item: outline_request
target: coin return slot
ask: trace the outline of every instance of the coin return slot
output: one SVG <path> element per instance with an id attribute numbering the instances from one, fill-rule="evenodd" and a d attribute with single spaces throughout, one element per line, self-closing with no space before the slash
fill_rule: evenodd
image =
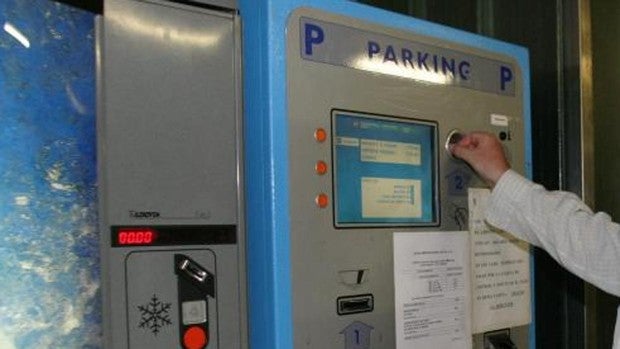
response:
<path id="1" fill-rule="evenodd" d="M 360 313 L 373 311 L 374 307 L 374 298 L 372 294 L 364 294 L 366 295 L 346 296 L 337 298 L 337 311 L 339 315 L 344 315 Z"/>

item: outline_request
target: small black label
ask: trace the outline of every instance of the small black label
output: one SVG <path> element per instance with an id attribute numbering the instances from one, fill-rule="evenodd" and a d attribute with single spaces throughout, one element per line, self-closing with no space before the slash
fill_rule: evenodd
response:
<path id="1" fill-rule="evenodd" d="M 131 218 L 146 219 L 153 219 L 158 218 L 161 216 L 160 212 L 154 211 L 135 211 L 131 210 L 130 209 L 129 214 Z"/>

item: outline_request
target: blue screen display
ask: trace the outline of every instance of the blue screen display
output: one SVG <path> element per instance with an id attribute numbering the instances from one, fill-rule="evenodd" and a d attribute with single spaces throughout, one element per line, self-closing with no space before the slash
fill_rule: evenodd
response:
<path id="1" fill-rule="evenodd" d="M 340 111 L 332 112 L 334 171 L 335 223 L 337 227 L 358 226 L 407 225 L 437 225 L 436 177 L 437 173 L 436 124 L 429 122 Z"/>

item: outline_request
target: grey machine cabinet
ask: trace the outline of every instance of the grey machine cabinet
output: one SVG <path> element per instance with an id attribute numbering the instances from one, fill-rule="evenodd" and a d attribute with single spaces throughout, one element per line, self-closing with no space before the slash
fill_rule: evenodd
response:
<path id="1" fill-rule="evenodd" d="M 191 5 L 162 1 L 106 0 L 104 16 L 97 23 L 98 111 L 98 153 L 102 266 L 102 287 L 104 299 L 104 344 L 106 348 L 181 348 L 238 349 L 247 348 L 244 217 L 242 196 L 243 188 L 240 85 L 240 24 L 234 1 L 195 2 Z"/>

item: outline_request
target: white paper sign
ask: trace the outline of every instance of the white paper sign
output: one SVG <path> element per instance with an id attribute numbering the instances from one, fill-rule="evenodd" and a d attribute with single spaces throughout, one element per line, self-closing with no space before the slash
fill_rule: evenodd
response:
<path id="1" fill-rule="evenodd" d="M 531 314 L 530 303 L 530 285 L 529 248 L 528 244 L 515 238 L 510 234 L 491 230 L 484 220 L 484 214 L 490 193 L 489 189 L 477 189 L 469 188 L 469 228 L 471 235 L 472 293 L 473 333 L 479 333 L 504 328 L 525 325 L 529 323 Z"/>
<path id="2" fill-rule="evenodd" d="M 395 312 L 396 336 L 396 349 L 439 349 L 453 349 L 471 348 L 470 275 L 469 241 L 467 232 L 419 232 L 409 233 L 394 233 L 393 243 L 394 247 Z"/>

